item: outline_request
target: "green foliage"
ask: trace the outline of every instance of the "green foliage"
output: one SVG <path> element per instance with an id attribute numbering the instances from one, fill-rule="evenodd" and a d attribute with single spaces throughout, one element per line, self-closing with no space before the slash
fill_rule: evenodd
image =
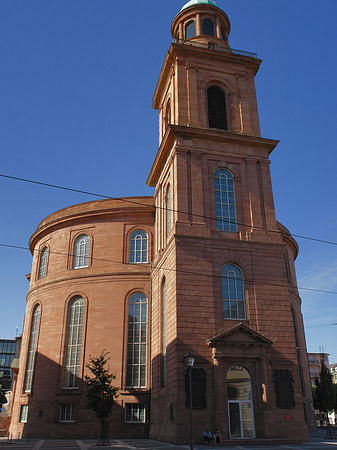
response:
<path id="1" fill-rule="evenodd" d="M 331 374 L 329 370 L 326 366 L 322 360 L 321 364 L 320 379 L 315 381 L 316 385 L 313 394 L 315 408 L 322 412 L 326 414 L 330 411 L 334 410 L 336 402 L 336 391 L 332 382 L 332 378 Z"/>
<path id="2" fill-rule="evenodd" d="M 110 360 L 109 353 L 103 350 L 101 356 L 95 357 L 89 356 L 89 364 L 85 367 L 89 368 L 93 375 L 93 377 L 85 376 L 86 392 L 87 398 L 86 407 L 94 411 L 99 420 L 103 421 L 108 418 L 112 410 L 112 407 L 118 394 L 119 388 L 112 386 L 112 381 L 117 377 L 109 372 L 109 366 L 106 367 L 108 361 Z"/>

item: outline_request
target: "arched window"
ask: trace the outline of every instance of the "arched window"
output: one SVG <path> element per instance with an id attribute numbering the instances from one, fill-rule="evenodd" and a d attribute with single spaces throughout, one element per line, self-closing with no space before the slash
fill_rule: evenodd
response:
<path id="1" fill-rule="evenodd" d="M 227 169 L 217 169 L 214 174 L 214 191 L 215 197 L 216 219 L 216 226 L 218 230 L 224 231 L 237 232 L 237 224 L 236 207 L 234 185 L 233 176 Z"/>
<path id="2" fill-rule="evenodd" d="M 148 304 L 146 296 L 142 293 L 137 292 L 131 295 L 128 306 L 128 328 L 127 351 L 126 380 L 126 387 L 141 388 L 146 387 L 147 381 L 147 326 Z"/>
<path id="3" fill-rule="evenodd" d="M 80 235 L 75 241 L 74 246 L 73 265 L 73 269 L 83 268 L 88 267 L 89 261 L 90 238 L 86 235 Z"/>
<path id="4" fill-rule="evenodd" d="M 164 277 L 162 281 L 162 290 L 161 294 L 162 306 L 162 339 L 162 366 L 161 370 L 162 374 L 162 378 L 161 382 L 162 386 L 166 386 L 166 355 L 167 351 L 166 334 L 166 284 L 166 278 Z"/>
<path id="5" fill-rule="evenodd" d="M 70 301 L 68 308 L 68 317 L 66 337 L 65 352 L 63 375 L 63 388 L 78 388 L 78 380 L 80 368 L 82 337 L 84 314 L 84 298 L 77 296 Z"/>
<path id="6" fill-rule="evenodd" d="M 222 89 L 216 86 L 212 86 L 207 89 L 208 113 L 209 127 L 214 128 L 228 130 L 226 107 L 226 101 L 225 94 Z"/>
<path id="7" fill-rule="evenodd" d="M 236 439 L 255 438 L 255 429 L 253 407 L 253 397 L 251 377 L 248 371 L 244 367 L 238 366 L 234 366 L 229 369 L 227 373 L 227 388 L 228 408 L 230 439 Z"/>
<path id="8" fill-rule="evenodd" d="M 202 21 L 203 33 L 204 35 L 215 36 L 214 25 L 213 21 L 209 19 L 205 19 Z"/>
<path id="9" fill-rule="evenodd" d="M 40 262 L 39 266 L 38 279 L 44 278 L 46 276 L 47 270 L 48 259 L 49 251 L 48 247 L 44 247 L 40 255 Z"/>
<path id="10" fill-rule="evenodd" d="M 187 23 L 185 27 L 185 39 L 188 39 L 192 37 L 196 36 L 196 29 L 195 22 L 193 21 L 191 21 Z"/>
<path id="11" fill-rule="evenodd" d="M 36 352 L 38 340 L 39 327 L 40 313 L 40 305 L 37 305 L 34 310 L 31 325 L 29 347 L 26 369 L 25 388 L 25 392 L 30 392 L 32 389 L 33 378 L 34 372 Z"/>
<path id="12" fill-rule="evenodd" d="M 167 187 L 166 198 L 166 216 L 167 236 L 170 232 L 172 227 L 172 217 L 171 198 L 171 191 L 170 186 Z"/>
<path id="13" fill-rule="evenodd" d="M 221 275 L 222 289 L 223 311 L 223 319 L 246 319 L 246 315 L 244 291 L 243 276 L 241 269 L 237 266 L 232 264 L 227 264 L 222 268 Z"/>
<path id="14" fill-rule="evenodd" d="M 171 122 L 171 102 L 170 99 L 167 103 L 165 111 L 164 122 L 164 134 L 167 129 L 168 126 Z"/>
<path id="15" fill-rule="evenodd" d="M 148 236 L 146 232 L 142 230 L 136 230 L 131 234 L 130 239 L 130 243 L 129 262 L 133 264 L 136 263 L 148 263 Z"/>

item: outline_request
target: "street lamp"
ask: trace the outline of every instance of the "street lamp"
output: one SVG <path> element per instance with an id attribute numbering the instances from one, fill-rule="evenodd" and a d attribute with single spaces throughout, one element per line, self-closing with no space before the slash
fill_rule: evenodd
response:
<path id="1" fill-rule="evenodd" d="M 184 361 L 186 368 L 187 366 L 189 377 L 189 400 L 190 420 L 190 450 L 193 450 L 193 445 L 194 447 L 193 440 L 193 432 L 192 411 L 192 375 L 191 377 L 192 372 L 192 368 L 194 365 L 195 357 L 190 353 L 189 353 L 183 357 Z"/>

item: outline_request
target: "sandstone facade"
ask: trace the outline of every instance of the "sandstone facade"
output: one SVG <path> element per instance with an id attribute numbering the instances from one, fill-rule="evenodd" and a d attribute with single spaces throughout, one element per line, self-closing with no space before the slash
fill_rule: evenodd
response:
<path id="1" fill-rule="evenodd" d="M 254 78 L 261 62 L 255 55 L 232 50 L 227 42 L 231 24 L 225 13 L 211 1 L 188 2 L 172 23 L 173 42 L 165 59 L 153 100 L 153 107 L 159 110 L 160 145 L 147 181 L 155 190 L 154 198 L 138 198 L 92 202 L 67 208 L 51 215 L 39 226 L 29 242 L 34 255 L 20 363 L 11 428 L 12 432 L 49 437 L 90 437 L 97 433 L 98 423 L 83 407 L 84 399 L 82 380 L 89 354 L 95 355 L 105 349 L 111 352 L 111 370 L 117 374 L 116 384 L 122 388 L 110 422 L 110 437 L 148 437 L 175 443 L 188 442 L 187 375 L 182 359 L 189 352 L 195 356 L 192 381 L 194 433 L 197 440 L 206 427 L 219 430 L 223 439 L 307 440 L 309 428 L 314 426 L 304 332 L 294 264 L 299 249 L 287 229 L 276 221 L 269 167 L 269 156 L 278 143 L 260 135 Z M 83 311 L 80 359 L 77 371 L 78 385 L 71 388 L 63 386 L 66 367 L 70 307 L 74 298 L 81 299 Z M 148 245 L 147 261 L 130 261 L 132 233 L 139 230 L 146 233 Z M 135 293 L 142 306 L 146 302 L 149 320 L 134 320 L 138 325 L 130 325 L 130 305 Z M 74 249 L 80 236 L 88 236 L 86 266 L 74 269 Z M 31 351 L 37 352 L 31 372 L 32 382 L 31 390 L 24 389 Z M 32 350 L 33 314 L 39 315 L 37 348 Z M 45 275 L 40 277 L 43 248 L 50 249 Z M 134 337 L 138 326 L 146 333 L 139 342 Z M 134 371 L 140 370 L 142 382 L 136 386 Z M 28 412 L 28 420 L 22 421 L 22 412 Z"/>

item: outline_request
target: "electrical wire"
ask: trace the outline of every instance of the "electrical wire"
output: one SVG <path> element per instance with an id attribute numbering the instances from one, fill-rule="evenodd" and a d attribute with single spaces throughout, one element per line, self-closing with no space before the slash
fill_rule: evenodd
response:
<path id="1" fill-rule="evenodd" d="M 291 285 L 287 285 L 280 283 L 269 283 L 264 280 L 259 280 L 255 279 L 253 280 L 244 277 L 243 280 L 246 284 L 253 284 L 263 286 L 282 287 L 286 287 L 295 289 L 328 294 L 337 295 L 337 291 L 331 291 L 319 289 Z M 199 277 L 207 277 L 211 278 L 220 279 L 224 277 L 221 275 L 210 274 L 203 272 L 198 272 L 185 269 L 177 269 L 169 268 L 162 266 L 155 266 L 151 263 L 142 263 L 141 266 L 148 266 L 151 271 L 154 269 L 160 269 L 165 270 L 170 272 L 181 273 L 187 275 L 195 275 Z M 123 262 L 110 259 L 99 258 L 95 257 L 91 257 L 91 260 L 99 261 L 128 266 L 134 266 L 135 264 Z M 0 247 L 13 248 L 15 249 L 30 250 L 29 247 L 0 243 Z M 63 256 L 67 257 L 73 257 L 74 255 L 70 253 L 57 252 L 53 251 L 49 251 L 50 254 L 54 254 Z M 38 249 L 35 249 L 34 252 L 42 252 Z"/>
<path id="2" fill-rule="evenodd" d="M 217 220 L 216 218 L 209 216 L 191 213 L 162 206 L 148 205 L 148 204 L 126 198 L 113 197 L 105 195 L 68 187 L 38 181 L 29 179 L 12 176 L 4 174 L 0 174 L 0 177 L 9 179 L 38 185 L 68 191 L 101 198 L 114 200 L 124 202 L 141 206 L 151 207 L 155 209 L 159 209 L 193 216 L 210 220 Z M 277 230 L 273 230 L 237 222 L 237 226 L 238 225 L 256 230 L 280 234 L 282 235 L 295 237 L 301 239 L 337 246 L 337 242 L 318 238 L 314 238 L 309 236 L 301 235 L 283 231 Z"/>

